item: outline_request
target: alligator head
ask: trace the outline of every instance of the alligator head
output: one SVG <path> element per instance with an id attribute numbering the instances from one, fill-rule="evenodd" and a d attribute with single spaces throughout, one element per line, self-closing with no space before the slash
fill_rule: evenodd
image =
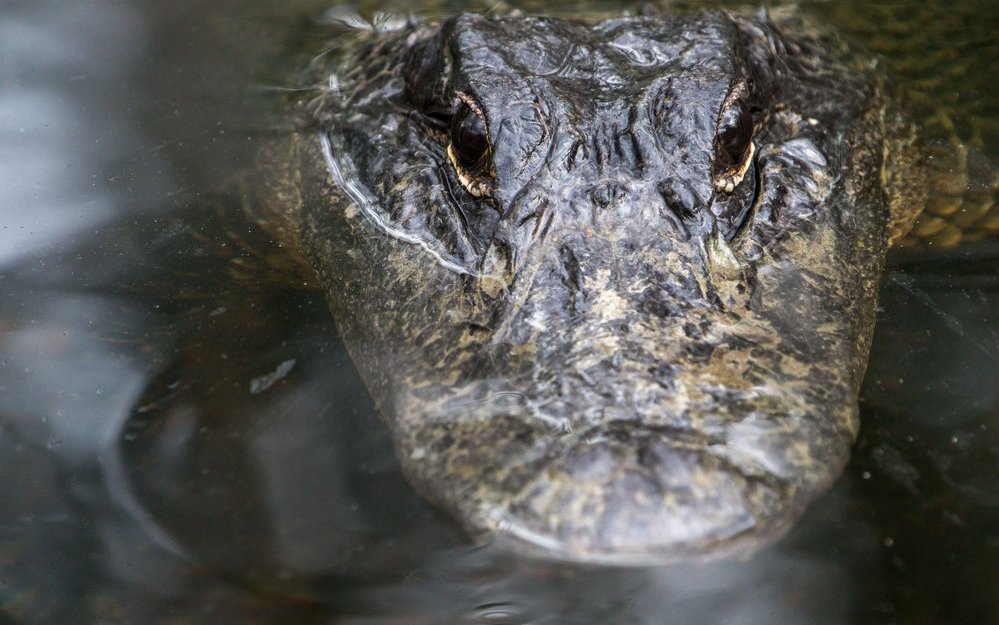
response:
<path id="1" fill-rule="evenodd" d="M 491 19 L 466 14 L 435 24 L 410 22 L 396 31 L 364 33 L 323 71 L 324 92 L 308 109 L 318 129 L 298 149 L 304 168 L 294 202 L 302 207 L 294 229 L 320 276 L 345 342 L 390 427 L 403 468 L 420 491 L 456 515 L 468 527 L 562 559 L 621 563 L 659 562 L 748 550 L 777 538 L 842 471 L 858 428 L 857 396 L 872 331 L 877 283 L 890 231 L 885 101 L 878 80 L 834 38 L 815 32 L 798 19 L 706 13 L 685 16 L 627 17 L 590 24 L 540 18 Z"/>

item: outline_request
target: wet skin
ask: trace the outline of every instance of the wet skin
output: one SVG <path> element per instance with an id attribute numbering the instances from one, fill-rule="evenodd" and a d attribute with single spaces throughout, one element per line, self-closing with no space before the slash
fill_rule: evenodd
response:
<path id="1" fill-rule="evenodd" d="M 390 427 L 405 472 L 419 490 L 455 515 L 471 531 L 558 559 L 640 565 L 750 551 L 779 537 L 841 473 L 858 429 L 857 393 L 867 361 L 879 277 L 889 240 L 902 234 L 924 200 L 909 127 L 891 108 L 871 63 L 794 15 L 709 13 L 681 16 L 626 17 L 592 24 L 537 18 L 492 19 L 471 15 L 358 35 L 344 52 L 319 62 L 314 78 L 324 91 L 298 103 L 311 129 L 267 154 L 264 168 L 270 229 L 305 255 L 318 274 L 346 345 Z"/>

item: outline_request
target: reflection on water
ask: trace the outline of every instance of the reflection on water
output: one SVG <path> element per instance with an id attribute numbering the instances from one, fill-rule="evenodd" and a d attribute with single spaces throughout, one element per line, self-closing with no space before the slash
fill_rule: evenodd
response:
<path id="1" fill-rule="evenodd" d="M 999 283 L 999 249 L 988 243 L 952 255 L 899 255 L 886 281 L 878 330 L 863 398 L 864 427 L 848 473 L 783 542 L 749 560 L 638 570 L 573 567 L 513 557 L 496 547 L 477 547 L 406 485 L 371 405 L 337 340 L 321 297 L 290 283 L 250 285 L 233 278 L 225 241 L 206 228 L 201 239 L 163 225 L 159 214 L 192 205 L 243 163 L 257 133 L 270 128 L 244 87 L 268 82 L 249 72 L 292 39 L 299 20 L 324 2 L 172 3 L 28 0 L 8 3 L 0 22 L 0 290 L 0 623 L 729 623 L 999 623 L 999 487 Z M 994 59 L 995 40 L 962 48 Z M 852 7 L 841 1 L 820 7 L 831 15 Z M 994 93 L 966 95 L 994 102 Z"/>
<path id="2" fill-rule="evenodd" d="M 26 255 L 56 249 L 77 234 L 114 217 L 118 203 L 133 193 L 146 198 L 163 197 L 155 148 L 144 141 L 135 125 L 128 122 L 129 102 L 108 98 L 108 93 L 126 90 L 144 47 L 142 24 L 133 13 L 116 3 L 96 1 L 75 3 L 40 1 L 7 2 L 0 24 L 0 101 L 0 201 L 3 223 L 0 233 L 0 263 L 7 264 Z M 141 191 L 122 178 L 120 163 L 128 159 L 128 178 L 142 180 Z"/>

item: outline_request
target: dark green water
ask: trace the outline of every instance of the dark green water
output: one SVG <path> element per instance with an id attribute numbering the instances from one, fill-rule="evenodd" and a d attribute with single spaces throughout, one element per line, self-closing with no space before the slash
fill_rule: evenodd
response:
<path id="1" fill-rule="evenodd" d="M 864 426 L 847 473 L 783 541 L 747 560 L 651 569 L 587 569 L 522 559 L 470 543 L 454 525 L 412 492 L 400 475 L 386 435 L 336 336 L 321 296 L 282 277 L 280 267 L 261 274 L 257 257 L 229 262 L 238 224 L 205 223 L 203 239 L 177 249 L 168 217 L 198 204 L 247 163 L 259 138 L 283 128 L 268 112 L 290 81 L 283 66 L 308 60 L 315 18 L 329 4 L 312 0 L 195 2 L 11 0 L 0 14 L 0 394 L 0 623 L 224 623 L 394 625 L 427 623 L 732 624 L 999 624 L 999 247 L 987 241 L 955 252 L 896 254 L 882 291 L 882 310 L 862 401 Z M 944 109 L 973 153 L 999 163 L 998 6 L 979 0 L 956 4 L 805 3 L 803 7 L 881 53 L 890 71 Z M 556 13 L 579 11 L 580 4 L 511 3 Z M 363 2 L 361 14 L 410 8 L 397 2 Z M 448 2 L 423 11 L 433 15 L 481 5 Z M 584 3 L 587 10 L 613 11 L 612 3 Z"/>

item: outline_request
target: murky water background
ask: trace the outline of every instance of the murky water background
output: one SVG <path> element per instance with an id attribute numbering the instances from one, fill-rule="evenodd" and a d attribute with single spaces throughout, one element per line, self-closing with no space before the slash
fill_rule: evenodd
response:
<path id="1" fill-rule="evenodd" d="M 288 81 L 282 66 L 309 58 L 293 51 L 326 3 L 315 1 L 6 0 L 0 19 L 0 623 L 338 623 L 361 624 L 476 623 L 999 624 L 999 248 L 987 242 L 958 252 L 898 255 L 884 285 L 877 337 L 862 402 L 864 426 L 848 472 L 784 541 L 749 560 L 661 569 L 588 569 L 520 559 L 470 543 L 456 527 L 413 493 L 400 476 L 387 438 L 335 335 L 322 297 L 272 271 L 263 284 L 239 279 L 240 264 L 225 261 L 232 238 L 209 222 L 204 239 L 181 247 L 165 216 L 202 202 L 233 173 L 245 167 L 259 137 L 282 128 L 266 114 Z M 908 79 L 939 77 L 960 132 L 996 162 L 999 9 L 992 1 L 965 1 L 915 29 L 910 10 L 839 1 L 806 6 L 883 51 L 908 41 L 892 67 Z M 400 8 L 389 2 L 365 2 L 361 12 Z"/>

